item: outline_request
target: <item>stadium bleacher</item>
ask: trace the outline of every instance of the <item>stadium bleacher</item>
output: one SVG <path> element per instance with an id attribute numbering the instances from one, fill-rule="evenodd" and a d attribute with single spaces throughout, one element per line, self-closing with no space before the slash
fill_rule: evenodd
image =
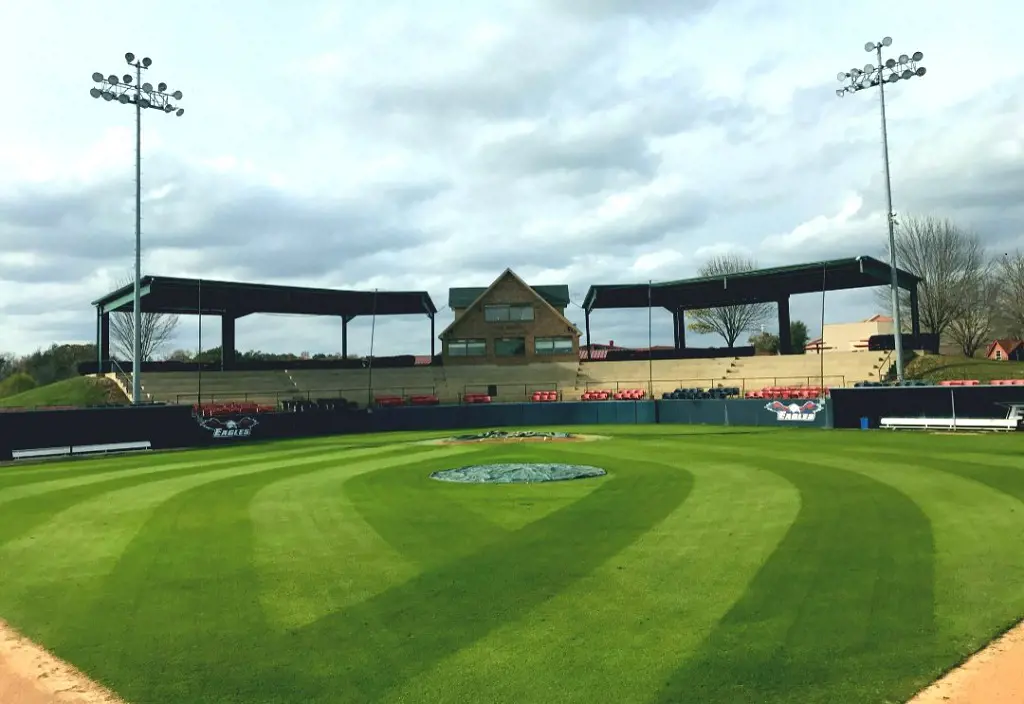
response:
<path id="1" fill-rule="evenodd" d="M 817 354 L 639 361 L 589 361 L 515 365 L 448 365 L 338 369 L 302 369 L 266 371 L 202 372 L 202 402 L 245 402 L 286 407 L 292 411 L 330 403 L 390 405 L 432 405 L 442 403 L 467 403 L 589 401 L 643 398 L 685 399 L 744 398 L 784 399 L 814 398 L 828 394 L 829 387 L 880 385 L 877 377 L 886 357 L 876 352 L 825 352 L 823 377 L 821 357 Z M 199 372 L 148 372 L 144 377 L 144 391 L 152 402 L 189 403 L 195 400 L 201 384 Z M 971 380 L 955 380 L 942 383 L 951 386 L 977 384 Z M 997 385 L 1024 385 L 1024 379 L 992 382 Z"/>

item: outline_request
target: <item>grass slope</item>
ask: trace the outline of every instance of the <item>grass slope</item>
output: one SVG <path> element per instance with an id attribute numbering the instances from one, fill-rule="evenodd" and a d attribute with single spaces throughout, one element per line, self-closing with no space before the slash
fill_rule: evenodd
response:
<path id="1" fill-rule="evenodd" d="M 133 702 L 557 702 L 846 703 L 900 702 L 1024 613 L 1024 558 L 1016 537 L 1024 533 L 1022 438 L 649 427 L 617 429 L 615 439 L 578 445 L 442 447 L 393 443 L 394 436 L 334 438 L 0 470 L 0 615 Z M 522 460 L 592 463 L 609 470 L 607 478 L 531 486 L 463 486 L 430 481 L 429 471 L 465 464 Z"/>
<path id="2" fill-rule="evenodd" d="M 27 408 L 47 406 L 73 406 L 77 407 L 110 404 L 125 404 L 127 400 L 120 388 L 110 379 L 98 379 L 91 377 L 77 377 L 35 388 L 16 394 L 0 398 L 0 408 Z"/>
<path id="3" fill-rule="evenodd" d="M 907 378 L 924 380 L 936 382 L 944 380 L 974 379 L 984 383 L 994 380 L 1024 378 L 1024 362 L 1004 361 L 996 361 L 948 355 L 918 355 L 910 362 L 906 371 Z"/>

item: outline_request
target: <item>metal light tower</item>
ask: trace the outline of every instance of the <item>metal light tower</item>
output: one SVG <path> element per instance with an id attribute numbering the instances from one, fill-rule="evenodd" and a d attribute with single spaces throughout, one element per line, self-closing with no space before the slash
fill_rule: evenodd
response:
<path id="1" fill-rule="evenodd" d="M 134 77 L 128 72 L 120 79 L 114 74 L 105 77 L 99 72 L 92 73 L 92 79 L 100 86 L 91 88 L 90 95 L 94 98 L 134 105 L 136 114 L 135 175 L 135 259 L 133 313 L 133 355 L 132 378 L 132 402 L 137 405 L 142 402 L 141 383 L 142 356 L 141 341 L 141 167 L 141 111 L 146 107 L 181 117 L 185 112 L 171 102 L 182 100 L 182 91 L 167 92 L 167 85 L 161 82 L 155 87 L 149 83 L 142 83 L 142 71 L 150 67 L 153 61 L 147 57 L 137 60 L 133 53 L 125 53 L 125 61 L 136 70 Z"/>
<path id="2" fill-rule="evenodd" d="M 895 343 L 897 378 L 901 383 L 904 379 L 904 367 L 896 250 L 894 228 L 895 215 L 893 211 L 884 88 L 885 84 L 924 76 L 927 70 L 918 64 L 923 58 L 922 51 L 915 52 L 911 55 L 901 54 L 897 60 L 890 58 L 882 62 L 882 48 L 891 46 L 893 40 L 887 36 L 879 42 L 867 42 L 864 47 L 865 51 L 876 54 L 878 65 L 868 64 L 861 69 L 854 68 L 847 72 L 839 72 L 837 77 L 840 82 L 848 84 L 835 92 L 840 98 L 849 93 L 853 93 L 877 86 L 879 90 L 881 113 L 881 121 L 888 231 L 890 253 L 892 310 L 895 333 Z"/>

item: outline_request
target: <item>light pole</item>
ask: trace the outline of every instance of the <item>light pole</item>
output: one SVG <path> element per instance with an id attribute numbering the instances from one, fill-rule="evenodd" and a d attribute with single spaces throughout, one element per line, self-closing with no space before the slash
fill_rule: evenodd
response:
<path id="1" fill-rule="evenodd" d="M 106 77 L 98 72 L 92 73 L 92 79 L 99 85 L 89 90 L 92 98 L 134 105 L 136 114 L 135 155 L 135 258 L 133 312 L 132 404 L 138 405 L 142 402 L 141 385 L 142 356 L 141 341 L 141 117 L 142 108 L 150 108 L 181 117 L 185 111 L 171 102 L 182 100 L 182 91 L 167 92 L 167 85 L 161 82 L 156 87 L 142 81 L 142 71 L 150 67 L 153 61 L 147 57 L 137 60 L 133 53 L 125 53 L 125 59 L 127 64 L 135 69 L 135 77 L 126 72 L 120 80 L 114 73 Z"/>
<path id="2" fill-rule="evenodd" d="M 923 77 L 927 69 L 917 64 L 924 58 L 920 50 L 911 55 L 901 54 L 898 60 L 890 58 L 882 62 L 882 48 L 891 46 L 893 40 L 887 36 L 879 42 L 867 42 L 864 47 L 865 51 L 876 54 L 878 65 L 868 64 L 861 69 L 854 68 L 847 72 L 839 72 L 837 77 L 840 82 L 848 84 L 836 91 L 836 95 L 841 98 L 848 93 L 853 93 L 877 86 L 879 90 L 881 113 L 881 121 L 889 246 L 890 252 L 892 311 L 895 333 L 894 337 L 896 357 L 897 378 L 901 383 L 904 379 L 904 365 L 895 237 L 894 228 L 895 215 L 893 211 L 884 86 L 888 83 L 894 83 L 914 77 Z"/>

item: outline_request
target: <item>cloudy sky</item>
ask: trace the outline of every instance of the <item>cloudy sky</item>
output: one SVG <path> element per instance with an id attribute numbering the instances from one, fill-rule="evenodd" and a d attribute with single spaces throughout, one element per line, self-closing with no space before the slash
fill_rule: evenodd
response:
<path id="1" fill-rule="evenodd" d="M 426 289 L 444 307 L 449 285 L 486 285 L 507 266 L 534 284 L 566 283 L 578 304 L 590 284 L 687 278 L 710 254 L 745 251 L 765 266 L 883 252 L 885 231 L 878 101 L 874 90 L 837 100 L 835 73 L 868 63 L 864 42 L 893 36 L 892 55 L 924 51 L 927 77 L 899 83 L 887 93 L 896 212 L 950 215 L 1001 251 L 1024 245 L 1024 61 L 1018 32 L 1024 7 L 1009 0 L 904 4 L 865 0 L 853 10 L 800 0 L 551 0 L 296 2 L 11 0 L 0 5 L 0 59 L 7 75 L 5 108 L 0 114 L 0 350 L 24 353 L 53 342 L 91 341 L 95 333 L 93 301 L 131 271 L 133 252 L 133 110 L 89 98 L 92 72 L 123 74 L 125 51 L 154 58 L 148 79 L 184 91 L 184 117 L 143 113 L 144 273 L 361 289 Z M 238 346 L 277 351 L 338 352 L 341 329 L 336 320 L 254 315 L 239 322 Z M 424 353 L 430 348 L 427 319 L 412 317 L 378 322 L 376 353 Z M 597 312 L 593 319 L 595 339 L 646 345 L 648 316 L 642 313 Z M 828 296 L 827 321 L 852 321 L 879 312 L 869 291 Z M 816 330 L 821 300 L 814 295 L 794 298 L 792 312 Z M 351 325 L 350 351 L 368 351 L 369 319 Z M 196 348 L 197 325 L 184 320 L 174 347 Z M 654 317 L 654 343 L 672 342 L 666 312 Z M 203 340 L 217 343 L 216 321 L 210 320 Z M 578 306 L 569 317 L 583 327 Z"/>

